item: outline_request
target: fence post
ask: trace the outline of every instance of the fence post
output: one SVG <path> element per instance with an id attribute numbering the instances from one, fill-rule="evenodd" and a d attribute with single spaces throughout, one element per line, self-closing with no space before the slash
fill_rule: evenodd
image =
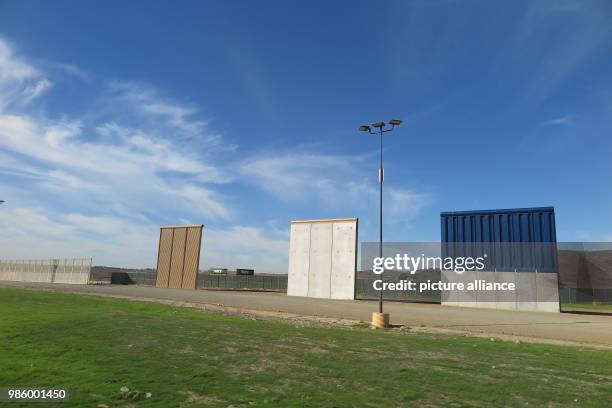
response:
<path id="1" fill-rule="evenodd" d="M 535 298 L 536 296 L 535 302 L 536 300 L 536 308 L 537 308 L 540 301 L 539 299 L 538 286 L 538 271 L 536 267 L 535 269 L 535 273 L 536 277 L 535 282 L 536 282 L 535 287 L 536 291 Z"/>

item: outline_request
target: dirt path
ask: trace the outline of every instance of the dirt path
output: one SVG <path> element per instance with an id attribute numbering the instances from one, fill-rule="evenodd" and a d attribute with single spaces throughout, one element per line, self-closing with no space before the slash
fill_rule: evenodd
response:
<path id="1" fill-rule="evenodd" d="M 606 316 L 552 313 L 504 311 L 455 307 L 427 304 L 386 302 L 386 311 L 391 313 L 391 324 L 408 326 L 413 331 L 456 333 L 515 340 L 577 345 L 581 344 L 612 348 L 612 317 Z M 376 302 L 328 300 L 292 297 L 279 293 L 167 289 L 138 286 L 107 285 L 103 286 L 13 282 L 0 281 L 0 287 L 10 287 L 78 293 L 156 301 L 164 303 L 238 314 L 252 314 L 264 318 L 279 318 L 305 322 L 312 321 L 327 324 L 357 324 L 370 321 L 372 311 L 376 309 Z"/>

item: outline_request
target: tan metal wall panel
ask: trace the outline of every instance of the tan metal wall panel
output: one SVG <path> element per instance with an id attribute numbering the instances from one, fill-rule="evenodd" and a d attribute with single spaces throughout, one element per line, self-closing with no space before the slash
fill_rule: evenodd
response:
<path id="1" fill-rule="evenodd" d="M 184 289 L 196 289 L 199 264 L 201 241 L 202 227 L 189 227 L 187 230 L 187 236 L 185 248 L 186 248 L 183 272 L 182 287 Z"/>
<path id="2" fill-rule="evenodd" d="M 186 240 L 187 228 L 175 228 L 172 248 L 172 252 L 170 270 L 170 277 L 168 285 L 169 288 L 181 288 L 182 282 Z"/>
<path id="3" fill-rule="evenodd" d="M 156 280 L 156 287 L 161 288 L 167 288 L 169 280 L 173 241 L 173 237 L 174 229 L 160 229 L 160 239 L 158 253 L 158 258 Z"/>

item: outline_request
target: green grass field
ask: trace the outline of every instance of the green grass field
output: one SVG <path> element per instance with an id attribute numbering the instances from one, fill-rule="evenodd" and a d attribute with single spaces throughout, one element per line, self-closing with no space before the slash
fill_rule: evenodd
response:
<path id="1" fill-rule="evenodd" d="M 0 387 L 68 387 L 71 393 L 70 402 L 61 406 L 96 407 L 305 407 L 500 406 L 553 406 L 598 407 L 609 406 L 612 396 L 612 352 L 577 348 L 496 341 L 479 338 L 378 331 L 361 328 L 297 327 L 289 324 L 213 314 L 151 303 L 65 294 L 0 289 Z M 120 395 L 121 386 L 141 392 L 136 399 Z M 10 403 L 9 407 L 43 407 L 43 403 Z M 153 395 L 144 399 L 146 391 Z"/>
<path id="2" fill-rule="evenodd" d="M 582 310 L 587 311 L 607 313 L 612 313 L 612 304 L 594 304 L 596 305 L 583 303 L 578 304 L 564 303 L 561 306 L 561 310 L 564 311 L 578 310 L 578 311 Z"/>

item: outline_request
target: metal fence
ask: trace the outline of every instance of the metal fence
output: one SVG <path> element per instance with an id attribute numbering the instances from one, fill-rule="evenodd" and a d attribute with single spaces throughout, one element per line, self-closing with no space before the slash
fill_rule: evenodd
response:
<path id="1" fill-rule="evenodd" d="M 245 290 L 252 290 L 286 292 L 287 288 L 287 275 L 211 275 L 199 273 L 197 281 L 197 289 Z M 133 284 L 151 286 L 155 286 L 156 282 L 156 271 L 141 271 L 123 270 L 118 272 L 114 271 L 109 274 L 110 283 L 115 284 Z"/>
<path id="2" fill-rule="evenodd" d="M 128 271 L 126 272 L 113 272 L 111 276 L 111 284 L 134 284 L 150 286 L 155 286 L 156 282 L 156 271 Z"/>
<path id="3" fill-rule="evenodd" d="M 581 288 L 560 288 L 559 292 L 561 304 L 603 304 L 612 305 L 612 289 Z"/>
<path id="4" fill-rule="evenodd" d="M 0 260 L 0 280 L 10 281 L 33 282 L 62 283 L 81 284 L 88 284 L 92 262 L 91 258 L 80 258 L 78 259 L 22 260 Z"/>
<path id="5" fill-rule="evenodd" d="M 286 292 L 287 288 L 287 283 L 288 277 L 285 275 L 235 275 L 208 275 L 200 274 L 198 277 L 198 289 L 216 289 L 239 290 L 252 290 L 271 291 Z"/>
<path id="6" fill-rule="evenodd" d="M 202 273 L 198 275 L 197 289 L 236 290 L 253 290 L 287 292 L 287 275 L 210 275 Z M 576 288 L 563 287 L 559 289 L 560 304 L 612 304 L 612 289 Z M 155 286 L 156 274 L 154 270 L 128 270 L 109 273 L 110 284 L 134 284 L 150 286 Z M 440 292 L 434 291 L 420 293 L 416 291 L 385 291 L 383 295 L 385 300 L 390 301 L 421 302 L 440 303 Z M 377 300 L 380 292 L 374 291 L 372 278 L 357 278 L 355 282 L 355 298 L 361 300 Z M 3 272 L 6 268 L 6 261 L 0 261 L 0 280 L 10 280 L 3 277 Z M 40 268 L 40 261 L 35 261 L 35 266 L 29 266 L 30 270 Z M 386 282 L 394 281 L 398 279 L 387 279 Z"/>

